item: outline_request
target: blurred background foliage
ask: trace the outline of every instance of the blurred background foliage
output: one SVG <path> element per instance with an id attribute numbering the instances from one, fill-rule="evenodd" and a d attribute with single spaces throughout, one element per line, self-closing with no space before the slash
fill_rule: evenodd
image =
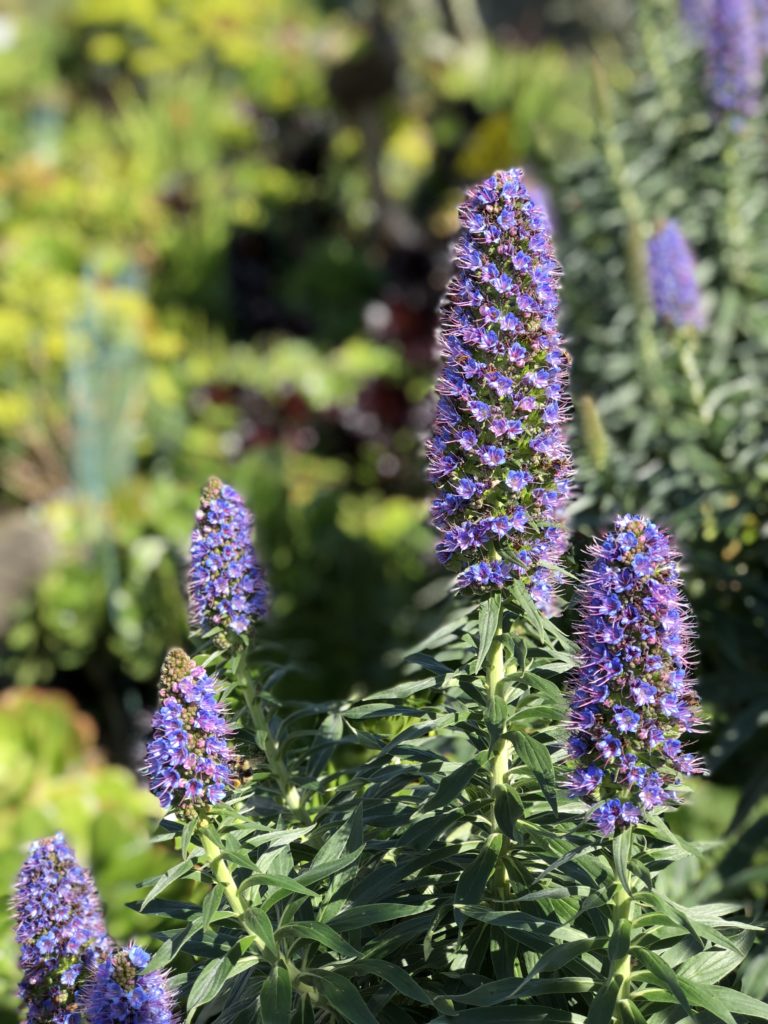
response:
<path id="1" fill-rule="evenodd" d="M 186 634 L 183 579 L 187 540 L 202 482 L 215 472 L 242 490 L 254 509 L 276 599 L 269 637 L 287 647 L 293 667 L 285 682 L 295 695 L 326 698 L 381 687 L 398 677 L 398 654 L 441 621 L 448 584 L 433 561 L 420 438 L 429 422 L 434 306 L 448 272 L 448 247 L 463 186 L 501 166 L 524 164 L 550 208 L 565 276 L 564 325 L 572 338 L 576 408 L 573 436 L 581 475 L 575 522 L 582 540 L 617 510 L 647 510 L 678 531 L 690 565 L 690 591 L 701 626 L 703 691 L 716 722 L 708 753 L 716 774 L 680 814 L 680 824 L 694 840 L 728 835 L 690 886 L 761 899 L 766 890 L 768 680 L 763 656 L 766 612 L 766 349 L 768 345 L 768 191 L 765 116 L 737 135 L 712 120 L 702 88 L 702 57 L 671 0 L 380 0 L 5 0 L 0 13 L 0 660 L 5 690 L 0 725 L 0 780 L 4 785 L 2 883 L 7 889 L 28 838 L 63 827 L 92 862 L 119 936 L 139 928 L 140 917 L 121 909 L 133 882 L 155 872 L 158 851 L 147 846 L 152 803 L 134 780 L 162 653 Z M 698 338 L 654 325 L 646 289 L 645 242 L 658 218 L 677 215 L 697 252 L 712 327 Z M 2 939 L 0 1003 L 12 1021 L 12 951 Z"/>

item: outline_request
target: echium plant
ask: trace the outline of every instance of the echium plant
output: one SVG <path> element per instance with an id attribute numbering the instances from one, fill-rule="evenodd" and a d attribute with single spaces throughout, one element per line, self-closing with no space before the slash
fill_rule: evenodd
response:
<path id="1" fill-rule="evenodd" d="M 197 522 L 191 538 L 189 579 L 190 623 L 203 634 L 215 629 L 222 630 L 220 642 L 227 647 L 227 636 L 244 637 L 267 612 L 268 590 L 264 575 L 253 546 L 253 518 L 237 491 L 213 476 L 203 490 L 196 518 Z"/>
<path id="2" fill-rule="evenodd" d="M 519 170 L 499 172 L 471 190 L 458 212 L 463 229 L 454 253 L 456 271 L 443 301 L 439 339 L 445 362 L 436 385 L 439 398 L 432 437 L 428 445 L 430 476 L 441 488 L 433 507 L 433 519 L 443 535 L 437 553 L 443 561 L 458 568 L 457 586 L 480 592 L 521 579 L 529 588 L 538 607 L 553 612 L 556 585 L 561 580 L 556 566 L 568 543 L 562 519 L 569 492 L 570 458 L 564 435 L 565 404 L 563 390 L 567 358 L 556 319 L 560 270 L 554 255 L 547 216 L 532 201 Z"/>
<path id="3" fill-rule="evenodd" d="M 89 872 L 79 864 L 72 849 L 62 833 L 33 842 L 16 881 L 13 904 L 16 926 L 15 935 L 19 948 L 19 962 L 23 975 L 19 991 L 28 1024 L 78 1024 L 84 987 L 92 970 L 108 951 L 109 943 L 101 907 L 94 882 Z"/>
<path id="4" fill-rule="evenodd" d="M 232 781 L 234 755 L 228 740 L 231 730 L 224 707 L 217 699 L 214 680 L 180 648 L 168 652 L 161 671 L 159 691 L 160 705 L 152 720 L 152 737 L 147 749 L 146 770 L 151 788 L 164 808 L 172 806 L 184 813 L 187 809 L 222 802 Z"/>
<path id="5" fill-rule="evenodd" d="M 132 944 L 125 948 L 112 951 L 97 967 L 93 979 L 86 990 L 84 1003 L 88 1024 L 176 1024 L 175 1003 L 165 974 L 159 971 L 143 972 L 150 960 L 150 955 L 139 946 Z"/>
<path id="6" fill-rule="evenodd" d="M 703 331 L 706 324 L 701 295 L 696 278 L 696 259 L 676 220 L 670 220 L 660 226 L 650 239 L 648 245 L 648 265 L 651 293 L 657 317 L 662 322 L 677 328 L 689 326 Z"/>
<path id="7" fill-rule="evenodd" d="M 570 694 L 572 735 L 569 752 L 580 764 L 568 780 L 572 794 L 598 801 L 592 817 L 602 833 L 612 835 L 617 828 L 640 822 L 643 813 L 676 800 L 680 776 L 702 771 L 700 760 L 683 749 L 682 738 L 700 725 L 698 702 L 689 677 L 691 655 L 690 614 L 683 596 L 677 566 L 679 556 L 668 537 L 647 519 L 639 516 L 622 516 L 611 531 L 593 545 L 581 589 L 581 615 L 579 624 L 580 660 L 576 683 Z"/>
<path id="8" fill-rule="evenodd" d="M 181 991 L 188 1021 L 212 1024 L 490 1024 L 508 1020 L 570 1024 L 658 1024 L 767 1015 L 764 1004 L 739 990 L 737 972 L 758 928 L 737 918 L 739 904 L 684 906 L 669 895 L 668 867 L 696 856 L 696 847 L 676 839 L 661 814 L 681 794 L 677 779 L 699 767 L 680 739 L 698 723 L 689 669 L 690 639 L 672 539 L 640 516 L 625 516 L 596 547 L 583 581 L 578 645 L 547 617 L 559 578 L 570 463 L 562 426 L 564 357 L 557 327 L 556 266 L 546 225 L 525 190 L 521 171 L 498 172 L 468 195 L 441 340 L 448 359 L 439 379 L 441 403 L 430 448 L 441 549 L 459 573 L 459 592 L 442 628 L 407 660 L 405 681 L 388 691 L 338 703 L 312 704 L 281 698 L 254 625 L 264 606 L 233 628 L 233 596 L 243 579 L 265 580 L 253 552 L 250 516 L 238 494 L 217 481 L 206 493 L 192 551 L 194 655 L 172 650 L 162 670 L 160 704 L 148 750 L 149 779 L 167 811 L 159 836 L 175 844 L 181 861 L 150 885 L 141 908 L 165 921 L 152 962 L 132 946 L 103 956 L 85 996 L 90 1024 L 168 1024 L 173 1018 L 171 989 Z M 218 532 L 235 517 L 237 541 L 231 548 Z M 180 901 L 166 890 L 182 882 L 193 883 Z M 478 541 L 445 551 L 465 531 Z M 458 489 L 465 478 L 478 484 L 463 500 Z M 251 773 L 243 777 L 240 751 L 249 753 Z M 498 521 L 519 516 L 517 529 Z"/>
<path id="9" fill-rule="evenodd" d="M 712 0 L 706 35 L 706 62 L 707 84 L 711 101 L 717 112 L 730 117 L 734 125 L 738 126 L 756 114 L 759 108 L 764 81 L 762 40 L 757 14 L 756 0 Z"/>

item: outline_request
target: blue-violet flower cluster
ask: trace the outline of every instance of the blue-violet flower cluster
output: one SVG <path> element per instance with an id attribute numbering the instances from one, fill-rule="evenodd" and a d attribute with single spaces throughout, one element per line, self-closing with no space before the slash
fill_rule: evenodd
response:
<path id="1" fill-rule="evenodd" d="M 173 1024 L 177 1019 L 173 997 L 165 972 L 157 971 L 141 974 L 151 958 L 146 951 L 133 944 L 123 949 L 115 951 L 99 965 L 87 990 L 85 1005 L 89 1024 Z"/>
<path id="2" fill-rule="evenodd" d="M 662 225 L 647 243 L 648 271 L 652 298 L 658 319 L 674 327 L 692 326 L 702 331 L 706 325 L 701 296 L 696 279 L 696 259 L 677 222 L 670 219 Z"/>
<path id="3" fill-rule="evenodd" d="M 602 833 L 609 836 L 618 827 L 639 822 L 644 812 L 674 801 L 681 776 L 703 770 L 697 758 L 683 749 L 683 736 L 700 726 L 698 699 L 689 676 L 691 649 L 689 609 L 683 596 L 677 562 L 680 556 L 669 537 L 645 517 L 629 515 L 617 518 L 612 530 L 590 548 L 591 560 L 581 588 L 579 638 L 581 654 L 579 671 L 570 696 L 571 710 L 569 752 L 578 765 L 568 778 L 571 794 L 597 802 L 592 818 Z"/>
<path id="4" fill-rule="evenodd" d="M 203 631 L 217 627 L 241 636 L 248 633 L 256 621 L 266 615 L 269 593 L 263 569 L 257 559 L 252 540 L 254 524 L 252 515 L 236 490 L 213 476 L 204 487 L 196 516 L 197 524 L 191 535 L 190 565 L 188 581 L 190 618 L 193 625 Z"/>
<path id="5" fill-rule="evenodd" d="M 530 198 L 520 170 L 500 171 L 470 190 L 459 211 L 462 230 L 454 251 L 455 272 L 442 303 L 439 340 L 444 362 L 435 386 L 439 395 L 432 436 L 427 445 L 430 477 L 440 492 L 432 507 L 433 520 L 442 535 L 436 551 L 443 562 L 458 570 L 457 587 L 481 590 L 502 587 L 516 578 L 526 583 L 539 608 L 551 614 L 559 575 L 557 564 L 568 544 L 563 520 L 572 469 L 564 432 L 565 406 L 564 388 L 568 359 L 557 324 L 559 275 L 546 216 Z"/>
<path id="6" fill-rule="evenodd" d="M 79 1024 L 81 1017 L 82 987 L 90 972 L 107 952 L 109 943 L 97 891 L 90 873 L 79 864 L 72 849 L 62 833 L 33 842 L 16 881 L 13 902 L 16 923 L 15 936 L 20 952 L 19 964 L 23 975 L 18 994 L 26 1008 L 28 1024 Z"/>
<path id="7" fill-rule="evenodd" d="M 763 56 L 754 0 L 713 0 L 706 47 L 707 63 L 707 82 L 710 99 L 717 110 L 726 115 L 730 115 L 735 126 L 755 115 L 759 108 L 763 86 Z"/>
<path id="8" fill-rule="evenodd" d="M 148 745 L 145 768 L 152 790 L 165 808 L 172 806 L 185 813 L 193 813 L 196 809 L 221 802 L 233 780 L 233 764 L 235 756 L 228 741 L 231 730 L 224 707 L 217 699 L 214 680 L 181 649 L 173 648 L 166 656 L 161 673 L 159 692 L 160 704 L 152 719 L 152 737 Z"/>

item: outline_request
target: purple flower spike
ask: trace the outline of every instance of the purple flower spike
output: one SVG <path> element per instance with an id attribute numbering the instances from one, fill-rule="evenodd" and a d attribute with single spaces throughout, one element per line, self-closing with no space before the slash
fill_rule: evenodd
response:
<path id="1" fill-rule="evenodd" d="M 173 807 L 185 814 L 193 814 L 196 810 L 222 801 L 233 781 L 233 764 L 235 756 L 227 740 L 231 732 L 224 706 L 217 700 L 214 680 L 181 649 L 173 648 L 166 656 L 161 672 L 159 693 L 160 704 L 152 719 L 152 738 L 148 745 L 145 766 L 151 789 L 164 808 Z"/>
<path id="2" fill-rule="evenodd" d="M 692 326 L 702 331 L 706 325 L 700 293 L 696 280 L 696 259 L 677 222 L 671 219 L 665 223 L 648 242 L 648 268 L 652 298 L 658 319 L 675 327 Z"/>
<path id="3" fill-rule="evenodd" d="M 60 832 L 53 836 L 34 842 L 17 878 L 13 899 L 13 905 L 16 922 L 15 936 L 20 951 L 19 964 L 23 974 L 18 993 L 26 1009 L 28 1024 L 80 1024 L 83 984 L 94 967 L 107 954 L 109 943 L 97 891 L 90 873 L 79 864 L 72 849 Z"/>
<path id="4" fill-rule="evenodd" d="M 481 592 L 501 588 L 518 578 L 527 586 L 540 609 L 552 614 L 560 575 L 557 565 L 568 544 L 563 520 L 573 470 L 564 432 L 566 369 L 569 361 L 557 323 L 560 270 L 554 255 L 547 216 L 530 198 L 520 170 L 500 171 L 470 190 L 459 211 L 463 229 L 454 249 L 455 273 L 447 288 L 441 312 L 439 340 L 444 363 L 435 385 L 439 398 L 431 437 L 427 445 L 430 478 L 439 488 L 432 509 L 433 521 L 442 535 L 437 547 L 438 558 L 458 571 L 457 586 Z"/>
<path id="5" fill-rule="evenodd" d="M 247 635 L 256 621 L 267 614 L 269 594 L 264 572 L 257 559 L 252 540 L 254 524 L 252 515 L 236 490 L 212 476 L 203 490 L 195 528 L 191 538 L 189 575 L 188 580 L 190 619 L 193 626 L 203 631 L 218 627 L 242 637 Z"/>
<path id="6" fill-rule="evenodd" d="M 722 114 L 731 116 L 735 127 L 756 114 L 759 109 L 763 85 L 762 51 L 754 0 L 713 0 L 707 40 L 707 85 L 712 104 Z"/>
<path id="7" fill-rule="evenodd" d="M 151 956 L 135 944 L 115 951 L 98 967 L 86 993 L 86 1010 L 89 1024 L 175 1024 L 178 1020 L 175 1010 L 175 1002 L 165 972 L 156 971 L 145 974 L 140 973 L 148 963 Z"/>
<path id="8" fill-rule="evenodd" d="M 643 516 L 624 516 L 616 519 L 613 530 L 590 547 L 591 559 L 580 591 L 580 666 L 570 694 L 571 711 L 569 752 L 576 765 L 567 782 L 572 795 L 596 803 L 592 821 L 603 834 L 610 835 L 618 828 L 638 822 L 644 813 L 676 801 L 682 776 L 704 771 L 699 759 L 683 750 L 682 737 L 700 727 L 699 702 L 688 672 L 691 656 L 691 628 L 689 608 L 681 590 L 678 564 L 680 556 L 669 537 Z"/>

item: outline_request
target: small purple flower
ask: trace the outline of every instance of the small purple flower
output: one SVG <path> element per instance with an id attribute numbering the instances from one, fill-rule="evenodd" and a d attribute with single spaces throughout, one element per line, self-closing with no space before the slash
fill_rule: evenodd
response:
<path id="1" fill-rule="evenodd" d="M 692 326 L 702 331 L 706 325 L 700 293 L 696 279 L 696 261 L 692 251 L 675 220 L 670 220 L 663 225 L 648 242 L 648 268 L 652 298 L 658 319 L 674 327 Z"/>
<path id="2" fill-rule="evenodd" d="M 580 590 L 580 619 L 578 630 L 581 662 L 570 693 L 570 738 L 567 751 L 576 764 L 567 781 L 571 794 L 594 801 L 593 822 L 605 835 L 640 820 L 641 814 L 676 801 L 680 776 L 703 771 L 700 761 L 683 750 L 682 738 L 700 725 L 698 699 L 689 676 L 691 651 L 689 610 L 682 594 L 677 563 L 680 557 L 669 537 L 643 516 L 618 517 L 612 530 L 590 548 L 591 559 Z"/>
<path id="3" fill-rule="evenodd" d="M 252 539 L 254 525 L 252 515 L 235 489 L 212 477 L 203 490 L 200 505 L 196 515 L 197 524 L 191 537 L 188 583 L 190 619 L 193 626 L 204 632 L 217 627 L 240 636 L 247 634 L 255 623 L 267 614 L 269 594 L 264 572 L 257 559 Z"/>
<path id="4" fill-rule="evenodd" d="M 12 904 L 16 921 L 15 937 L 20 951 L 19 963 L 23 976 L 18 994 L 27 1010 L 27 1024 L 80 1024 L 83 987 L 89 973 L 109 949 L 109 941 L 96 888 L 90 873 L 79 864 L 72 849 L 61 833 L 34 842 L 16 880 Z"/>
<path id="5" fill-rule="evenodd" d="M 557 566 L 568 544 L 563 523 L 573 469 L 563 427 L 566 416 L 565 378 L 568 360 L 557 323 L 560 270 L 553 251 L 548 218 L 527 192 L 521 170 L 499 171 L 471 190 L 459 211 L 463 228 L 454 251 L 455 273 L 445 293 L 439 337 L 444 363 L 436 383 L 438 400 L 431 439 L 427 445 L 430 477 L 440 492 L 433 506 L 433 521 L 443 535 L 437 547 L 440 559 L 458 571 L 457 586 L 481 590 L 501 588 L 518 578 L 526 585 L 538 606 L 550 615 L 555 609 L 556 590 L 562 574 Z"/>
<path id="6" fill-rule="evenodd" d="M 234 754 L 228 742 L 231 731 L 224 705 L 217 701 L 215 681 L 181 649 L 173 648 L 166 656 L 161 673 L 159 693 L 160 704 L 152 719 L 152 737 L 147 748 L 145 770 L 152 790 L 164 808 L 172 807 L 186 814 L 192 813 L 199 808 L 221 802 L 232 783 Z"/>
<path id="7" fill-rule="evenodd" d="M 713 0 L 707 39 L 707 87 L 712 104 L 721 115 L 730 116 L 735 128 L 758 112 L 763 88 L 763 56 L 754 0 Z"/>
<path id="8" fill-rule="evenodd" d="M 87 989 L 85 1005 L 89 1024 L 175 1024 L 178 1020 L 175 1007 L 175 1002 L 166 973 L 155 971 L 145 974 L 141 973 L 150 960 L 149 954 L 135 944 L 113 952 L 97 969 Z"/>

